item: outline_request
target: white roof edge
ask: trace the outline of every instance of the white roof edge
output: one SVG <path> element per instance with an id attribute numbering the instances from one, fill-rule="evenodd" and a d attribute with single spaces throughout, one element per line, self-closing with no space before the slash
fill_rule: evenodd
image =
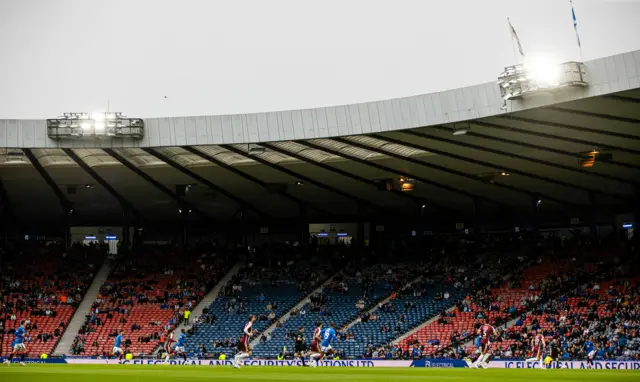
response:
<path id="1" fill-rule="evenodd" d="M 159 147 L 189 145 L 235 144 L 325 138 L 350 135 L 377 133 L 471 120 L 575 100 L 640 88 L 640 50 L 629 52 L 585 62 L 590 86 L 583 88 L 573 88 L 558 92 L 509 102 L 507 110 L 500 109 L 503 104 L 497 83 L 493 82 L 428 94 L 363 103 L 319 108 L 231 115 L 145 118 L 145 137 L 138 141 L 126 139 L 92 141 L 52 140 L 47 137 L 45 120 L 24 120 L 0 119 L 0 147 L 45 148 L 63 147 L 80 148 L 100 148 Z M 501 69 L 496 67 L 496 78 Z"/>

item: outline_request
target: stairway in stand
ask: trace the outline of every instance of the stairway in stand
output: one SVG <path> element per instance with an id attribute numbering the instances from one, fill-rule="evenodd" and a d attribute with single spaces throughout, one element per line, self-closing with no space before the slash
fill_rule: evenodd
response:
<path id="1" fill-rule="evenodd" d="M 112 264 L 110 259 L 106 259 L 102 266 L 96 275 L 92 283 L 68 325 L 53 353 L 55 355 L 62 355 L 69 354 L 74 340 L 78 334 L 78 332 L 84 323 L 86 317 L 89 313 L 92 305 L 97 298 L 101 287 L 103 285 L 110 273 L 112 268 Z"/>

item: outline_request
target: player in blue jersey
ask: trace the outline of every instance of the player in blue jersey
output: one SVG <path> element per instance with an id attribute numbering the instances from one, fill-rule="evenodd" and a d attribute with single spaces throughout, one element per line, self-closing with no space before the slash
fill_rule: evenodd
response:
<path id="1" fill-rule="evenodd" d="M 587 367 L 590 368 L 595 367 L 595 365 L 593 361 L 596 353 L 596 348 L 594 344 L 591 340 L 587 340 L 584 344 L 585 349 L 587 354 Z"/>
<path id="2" fill-rule="evenodd" d="M 122 343 L 124 340 L 124 330 L 121 330 L 118 336 L 116 336 L 114 343 L 114 347 L 113 347 L 111 356 L 113 357 L 117 356 L 120 362 L 124 358 L 124 353 L 122 349 Z"/>
<path id="3" fill-rule="evenodd" d="M 10 366 L 12 360 L 15 356 L 19 355 L 21 360 L 19 365 L 25 366 L 24 359 L 27 352 L 24 342 L 24 338 L 26 333 L 24 325 L 26 321 L 22 320 L 19 327 L 15 330 L 14 335 L 14 339 L 12 342 L 13 350 L 9 357 L 3 362 L 9 366 Z"/>
<path id="4" fill-rule="evenodd" d="M 178 337 L 176 344 L 174 348 L 174 352 L 176 355 L 182 355 L 185 362 L 187 359 L 187 354 L 185 349 L 186 337 L 186 330 L 182 329 L 180 334 Z"/>
<path id="5" fill-rule="evenodd" d="M 320 358 L 324 357 L 324 355 L 329 355 L 333 354 L 333 349 L 330 342 L 337 339 L 336 330 L 336 326 L 335 322 L 331 322 L 330 327 L 323 329 L 320 334 L 321 342 L 320 351 L 321 355 Z M 313 366 L 316 366 L 315 362 Z"/>
<path id="6" fill-rule="evenodd" d="M 478 335 L 475 340 L 474 342 L 475 348 L 474 354 L 471 355 L 465 358 L 464 359 L 464 360 L 469 368 L 471 368 L 475 362 L 479 359 L 482 354 L 482 336 Z"/>

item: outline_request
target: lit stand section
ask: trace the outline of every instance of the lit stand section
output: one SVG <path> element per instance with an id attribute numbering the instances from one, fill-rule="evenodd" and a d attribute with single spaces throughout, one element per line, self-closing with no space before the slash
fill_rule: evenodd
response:
<path id="1" fill-rule="evenodd" d="M 144 135 L 144 121 L 139 118 L 129 118 L 124 116 L 119 112 L 100 112 L 92 114 L 82 113 L 64 113 L 63 116 L 55 119 L 47 119 L 47 130 L 49 138 L 57 140 L 64 139 L 69 139 L 90 138 L 94 139 L 107 138 L 125 138 L 142 139 Z"/>

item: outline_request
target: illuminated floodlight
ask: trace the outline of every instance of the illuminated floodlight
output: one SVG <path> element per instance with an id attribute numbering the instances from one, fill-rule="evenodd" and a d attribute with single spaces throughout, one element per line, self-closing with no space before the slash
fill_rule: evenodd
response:
<path id="1" fill-rule="evenodd" d="M 49 138 L 59 140 L 59 139 L 100 138 L 126 138 L 141 139 L 144 135 L 144 121 L 139 118 L 131 118 L 123 116 L 121 112 L 97 112 L 93 113 L 64 113 L 63 116 L 53 119 L 47 119 L 47 128 Z"/>
<path id="2" fill-rule="evenodd" d="M 526 63 L 507 67 L 504 70 L 498 77 L 498 83 L 502 97 L 504 101 L 521 98 L 529 94 L 542 92 L 555 91 L 559 91 L 567 87 L 588 86 L 587 77 L 583 63 L 573 61 L 557 64 L 553 58 L 546 56 L 538 56 L 529 58 Z"/>
<path id="3" fill-rule="evenodd" d="M 536 57 L 532 57 L 525 62 L 526 75 L 526 79 L 534 81 L 540 85 L 558 86 L 561 76 L 560 67 L 552 57 L 548 56 L 540 56 Z M 509 83 L 515 83 L 513 79 Z"/>

